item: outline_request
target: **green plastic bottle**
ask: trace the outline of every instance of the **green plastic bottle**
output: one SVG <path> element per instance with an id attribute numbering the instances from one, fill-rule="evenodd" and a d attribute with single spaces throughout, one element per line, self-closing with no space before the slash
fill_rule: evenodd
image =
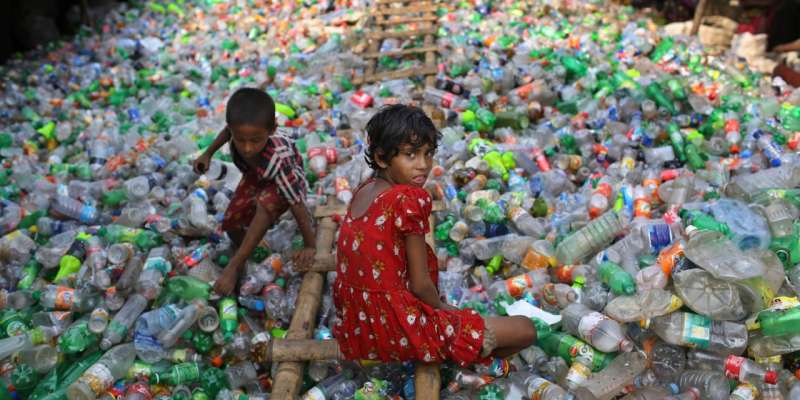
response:
<path id="1" fill-rule="evenodd" d="M 667 126 L 667 130 L 672 147 L 676 157 L 679 161 L 684 162 L 686 161 L 685 144 L 683 137 L 676 123 L 671 123 Z"/>
<path id="2" fill-rule="evenodd" d="M 217 368 L 205 368 L 201 374 L 201 386 L 204 392 L 211 398 L 215 398 L 222 389 L 228 387 L 226 376 L 223 371 Z"/>
<path id="3" fill-rule="evenodd" d="M 101 227 L 98 231 L 98 235 L 108 243 L 114 244 L 119 243 L 129 243 L 137 245 L 142 251 L 147 251 L 162 244 L 161 236 L 158 233 L 148 230 L 133 228 L 120 225 L 112 224 Z"/>
<path id="4" fill-rule="evenodd" d="M 187 302 L 197 299 L 208 300 L 210 294 L 211 286 L 207 283 L 201 280 L 191 276 L 184 275 L 170 278 L 167 282 L 166 288 L 169 294 Z"/>
<path id="5" fill-rule="evenodd" d="M 219 302 L 219 312 L 220 326 L 226 341 L 231 340 L 238 327 L 238 308 L 236 299 L 232 297 L 224 297 Z"/>
<path id="6" fill-rule="evenodd" d="M 89 330 L 87 318 L 76 322 L 72 325 L 59 337 L 58 342 L 61 352 L 65 354 L 72 354 L 81 353 L 91 346 L 97 344 L 99 340 L 98 336 Z"/>
<path id="7" fill-rule="evenodd" d="M 636 285 L 633 277 L 620 266 L 617 264 L 609 261 L 605 261 L 598 267 L 597 272 L 600 281 L 610 287 L 612 292 L 617 295 L 633 295 L 636 291 Z"/>
<path id="8" fill-rule="evenodd" d="M 645 89 L 645 93 L 647 97 L 654 101 L 657 105 L 669 111 L 673 115 L 677 113 L 677 109 L 673 101 L 667 97 L 663 90 L 659 84 L 655 82 L 648 85 Z"/>
<path id="9" fill-rule="evenodd" d="M 551 356 L 558 356 L 565 360 L 569 365 L 578 360 L 585 365 L 590 366 L 593 372 L 597 372 L 605 368 L 613 357 L 605 353 L 599 352 L 588 344 L 573 336 L 567 334 L 563 332 L 557 331 L 538 339 L 538 344 L 545 352 Z"/>
<path id="10" fill-rule="evenodd" d="M 174 365 L 167 371 L 164 373 L 157 373 L 153 374 L 152 383 L 158 384 L 165 383 L 169 385 L 176 385 L 190 383 L 198 381 L 200 378 L 200 367 L 198 363 L 194 362 L 187 362 Z"/>
<path id="11" fill-rule="evenodd" d="M 665 37 L 658 44 L 650 55 L 650 59 L 654 62 L 658 62 L 670 51 L 671 51 L 674 46 L 674 40 L 670 37 Z"/>
<path id="12" fill-rule="evenodd" d="M 772 336 L 795 335 L 800 332 L 800 306 L 795 306 L 790 308 L 782 310 L 778 309 L 771 310 L 769 309 L 762 311 L 758 315 L 757 320 L 761 329 L 761 333 L 765 336 Z"/>
<path id="13" fill-rule="evenodd" d="M 701 230 L 710 230 L 719 232 L 731 238 L 731 231 L 727 224 L 717 221 L 714 217 L 699 210 L 680 209 L 679 216 L 685 221 L 687 226 L 691 225 Z"/>
<path id="14" fill-rule="evenodd" d="M 588 72 L 588 66 L 576 57 L 568 55 L 563 55 L 560 59 L 561 64 L 566 70 L 569 76 L 573 78 L 583 78 Z"/>

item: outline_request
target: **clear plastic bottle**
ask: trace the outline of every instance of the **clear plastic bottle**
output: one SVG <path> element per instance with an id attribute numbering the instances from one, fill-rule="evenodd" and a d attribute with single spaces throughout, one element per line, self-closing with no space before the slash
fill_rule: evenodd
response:
<path id="1" fill-rule="evenodd" d="M 624 213 L 618 212 L 612 210 L 607 212 L 589 223 L 578 231 L 572 234 L 559 243 L 556 249 L 556 256 L 559 261 L 564 264 L 573 264 L 583 262 L 609 244 L 625 227 L 627 218 Z"/>
<path id="2" fill-rule="evenodd" d="M 257 379 L 257 372 L 254 365 L 251 361 L 242 361 L 236 364 L 228 366 L 225 370 L 227 381 L 231 388 L 240 388 L 248 385 Z"/>
<path id="3" fill-rule="evenodd" d="M 609 363 L 609 365 L 601 371 L 596 373 L 574 392 L 579 399 L 586 398 L 590 398 L 600 400 L 610 400 L 614 398 L 622 392 L 626 386 L 630 385 L 638 375 L 645 371 L 646 366 L 645 357 L 641 354 L 637 352 L 628 352 L 620 355 Z"/>
<path id="4" fill-rule="evenodd" d="M 110 222 L 110 218 L 100 213 L 96 207 L 86 204 L 67 196 L 59 195 L 53 199 L 51 206 L 51 210 L 58 214 L 90 225 L 99 224 L 106 224 Z"/>
<path id="5" fill-rule="evenodd" d="M 75 382 L 68 387 L 67 392 L 67 397 L 71 400 L 92 400 L 98 398 L 104 391 L 112 386 L 115 381 L 123 377 L 133 363 L 136 356 L 133 344 L 130 343 L 117 346 L 108 351 Z"/>
<path id="6" fill-rule="evenodd" d="M 696 350 L 692 350 L 687 353 L 687 364 L 689 368 L 694 369 L 717 371 L 723 371 L 729 379 L 735 379 L 740 382 L 748 383 L 759 385 L 763 383 L 772 384 L 777 384 L 778 375 L 776 371 L 770 371 L 753 361 L 746 358 L 734 355 L 722 356 L 712 353 Z"/>
<path id="7" fill-rule="evenodd" d="M 728 399 L 731 391 L 727 380 L 722 372 L 688 370 L 682 373 L 678 379 L 677 382 L 681 390 L 685 391 L 691 388 L 695 388 L 700 391 L 702 399 L 715 400 L 724 400 Z"/>
<path id="8" fill-rule="evenodd" d="M 349 369 L 344 369 L 341 373 L 327 378 L 313 387 L 300 398 L 303 400 L 330 400 L 335 399 L 338 393 L 349 391 L 351 385 L 350 383 L 354 373 Z"/>
<path id="9" fill-rule="evenodd" d="M 709 273 L 701 269 L 693 269 L 678 272 L 673 275 L 673 285 L 675 292 L 689 308 L 698 313 L 709 317 L 715 320 L 731 320 L 736 321 L 743 320 L 749 315 L 742 303 L 738 287 L 733 283 L 716 279 Z"/>
<path id="10" fill-rule="evenodd" d="M 100 342 L 101 349 L 106 350 L 112 346 L 120 342 L 127 337 L 130 328 L 144 310 L 148 302 L 146 298 L 138 294 L 133 294 L 127 301 L 111 321 L 106 329 Z"/>
<path id="11" fill-rule="evenodd" d="M 41 296 L 40 303 L 45 309 L 83 312 L 87 312 L 95 308 L 100 303 L 100 295 L 89 288 L 83 289 L 74 289 L 66 286 L 48 285 L 44 289 Z"/>
<path id="12" fill-rule="evenodd" d="M 619 323 L 598 312 L 593 311 L 584 305 L 579 303 L 573 303 L 561 311 L 562 321 L 562 325 L 565 330 L 573 335 L 577 335 L 599 350 L 607 353 L 620 351 L 627 352 L 633 350 L 633 343 L 626 338 L 622 328 Z"/>
<path id="13" fill-rule="evenodd" d="M 748 340 L 748 334 L 745 325 L 727 321 L 714 321 L 704 316 L 686 312 L 675 312 L 670 314 L 650 319 L 645 325 L 662 339 L 668 343 L 681 346 L 693 346 L 719 354 L 741 354 L 747 346 Z"/>
<path id="14" fill-rule="evenodd" d="M 527 289 L 537 293 L 549 280 L 546 270 L 535 270 L 527 273 L 515 276 L 505 280 L 496 281 L 486 290 L 491 299 L 497 298 L 501 294 L 510 296 L 514 298 L 519 298 Z"/>
<path id="15" fill-rule="evenodd" d="M 162 246 L 151 249 L 145 262 L 137 283 L 137 289 L 146 299 L 151 300 L 155 299 L 161 292 L 163 279 L 172 269 L 172 265 L 170 261 L 170 252 L 167 246 Z"/>
<path id="16" fill-rule="evenodd" d="M 193 326 L 199 317 L 200 313 L 200 306 L 195 304 L 190 304 L 181 310 L 180 315 L 174 324 L 174 325 L 163 331 L 158 336 L 158 340 L 162 346 L 166 349 L 172 348 L 184 332 Z"/>
<path id="17" fill-rule="evenodd" d="M 685 250 L 685 256 L 695 264 L 712 274 L 715 278 L 734 281 L 763 276 L 765 269 L 762 261 L 742 251 L 732 242 L 718 232 L 707 230 L 698 230 L 691 226 L 686 229 L 689 237 Z"/>
<path id="18" fill-rule="evenodd" d="M 88 323 L 89 330 L 93 333 L 98 334 L 102 334 L 106 329 L 108 325 L 110 319 L 110 315 L 108 311 L 105 307 L 96 307 L 90 315 Z"/>

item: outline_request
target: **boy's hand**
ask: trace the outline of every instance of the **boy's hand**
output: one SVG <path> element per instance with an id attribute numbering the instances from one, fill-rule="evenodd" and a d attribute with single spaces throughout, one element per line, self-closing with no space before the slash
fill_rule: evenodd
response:
<path id="1" fill-rule="evenodd" d="M 216 281 L 213 289 L 216 293 L 222 296 L 228 296 L 234 291 L 238 278 L 236 270 L 230 269 L 227 266 L 222 273 Z"/>
<path id="2" fill-rule="evenodd" d="M 202 153 L 198 158 L 194 160 L 193 164 L 193 168 L 196 174 L 204 174 L 208 169 L 210 164 L 211 156 L 206 153 Z"/>
<path id="3" fill-rule="evenodd" d="M 300 271 L 306 271 L 311 268 L 313 264 L 316 251 L 312 248 L 307 247 L 294 253 L 292 257 L 295 270 Z"/>

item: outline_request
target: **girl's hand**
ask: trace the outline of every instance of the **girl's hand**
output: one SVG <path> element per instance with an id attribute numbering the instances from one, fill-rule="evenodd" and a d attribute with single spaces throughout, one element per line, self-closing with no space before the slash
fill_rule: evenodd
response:
<path id="1" fill-rule="evenodd" d="M 198 158 L 194 160 L 193 165 L 194 172 L 198 174 L 204 174 L 208 169 L 210 164 L 211 156 L 205 152 L 198 157 Z"/>
<path id="2" fill-rule="evenodd" d="M 237 271 L 226 267 L 216 281 L 213 288 L 214 292 L 222 296 L 227 296 L 231 294 L 234 290 L 237 282 L 238 276 Z"/>
<path id="3" fill-rule="evenodd" d="M 309 248 L 307 247 L 294 253 L 292 257 L 294 265 L 296 271 L 306 271 L 311 268 L 313 264 L 315 255 L 316 252 L 314 248 Z"/>

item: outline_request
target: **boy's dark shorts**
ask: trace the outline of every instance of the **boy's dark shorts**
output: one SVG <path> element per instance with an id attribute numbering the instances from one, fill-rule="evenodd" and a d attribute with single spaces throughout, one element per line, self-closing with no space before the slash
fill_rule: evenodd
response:
<path id="1" fill-rule="evenodd" d="M 227 231 L 239 229 L 246 230 L 256 213 L 256 204 L 264 208 L 274 223 L 282 214 L 288 210 L 290 206 L 283 196 L 279 193 L 277 184 L 271 182 L 267 182 L 252 174 L 244 174 L 237 188 L 225 213 L 222 223 L 222 230 Z"/>

